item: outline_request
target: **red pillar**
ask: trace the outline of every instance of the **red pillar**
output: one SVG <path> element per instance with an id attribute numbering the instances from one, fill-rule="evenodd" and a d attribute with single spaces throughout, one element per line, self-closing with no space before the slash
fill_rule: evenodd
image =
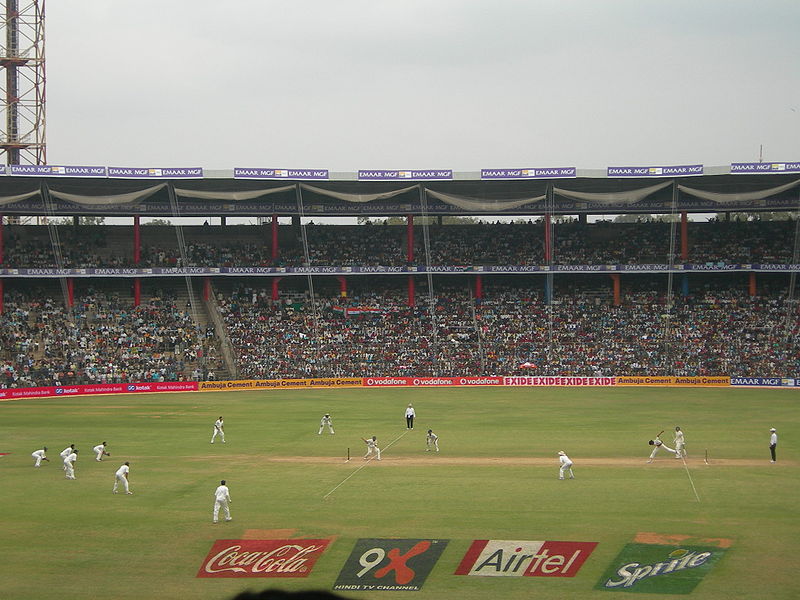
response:
<path id="1" fill-rule="evenodd" d="M 211 282 L 209 277 L 204 277 L 203 284 L 203 300 L 207 302 L 211 295 Z"/>
<path id="2" fill-rule="evenodd" d="M 277 214 L 272 214 L 271 241 L 271 256 L 273 261 L 277 260 L 279 256 L 278 231 L 278 218 Z"/>
<path id="3" fill-rule="evenodd" d="M 343 298 L 347 298 L 347 282 L 346 277 L 342 276 L 337 276 L 337 280 L 339 281 L 340 287 L 340 297 Z"/>
<path id="4" fill-rule="evenodd" d="M 141 302 L 141 281 L 139 278 L 135 278 L 133 282 L 134 286 L 134 306 L 140 306 Z"/>
<path id="5" fill-rule="evenodd" d="M 621 306 L 621 297 L 620 274 L 610 274 L 613 284 L 613 306 Z"/>
<path id="6" fill-rule="evenodd" d="M 757 294 L 756 272 L 750 272 L 749 277 L 749 295 L 754 298 Z"/>
<path id="7" fill-rule="evenodd" d="M 413 215 L 409 214 L 407 217 L 407 260 L 409 263 L 413 263 L 414 257 L 414 243 L 413 220 Z"/>
<path id="8" fill-rule="evenodd" d="M 272 291 L 271 298 L 274 302 L 279 300 L 279 282 L 281 278 L 277 277 L 272 277 Z"/>
<path id="9" fill-rule="evenodd" d="M 482 300 L 483 295 L 482 276 L 478 274 L 475 279 L 475 296 L 477 300 Z"/>
<path id="10" fill-rule="evenodd" d="M 134 263 L 137 267 L 140 262 L 141 241 L 140 236 L 140 218 L 138 215 L 134 217 L 134 226 L 133 230 L 134 238 L 133 259 Z"/>
<path id="11" fill-rule="evenodd" d="M 413 276 L 408 276 L 408 299 L 407 306 L 411 307 L 415 306 L 415 284 Z"/>
<path id="12" fill-rule="evenodd" d="M 71 278 L 67 278 L 67 282 L 68 307 L 72 308 L 74 305 L 74 280 Z"/>
<path id="13" fill-rule="evenodd" d="M 688 261 L 689 254 L 688 253 L 688 223 L 687 212 L 683 211 L 681 214 L 681 258 L 684 263 Z"/>
<path id="14" fill-rule="evenodd" d="M 545 215 L 544 224 L 545 229 L 544 234 L 544 247 L 545 261 L 549 263 L 552 257 L 552 251 L 551 228 L 551 217 L 550 213 Z"/>

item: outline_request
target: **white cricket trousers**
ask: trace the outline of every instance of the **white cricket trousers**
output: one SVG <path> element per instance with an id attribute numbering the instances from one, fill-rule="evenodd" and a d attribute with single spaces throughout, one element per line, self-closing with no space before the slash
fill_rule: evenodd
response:
<path id="1" fill-rule="evenodd" d="M 71 463 L 69 463 L 65 464 L 66 479 L 70 479 L 74 480 L 75 478 L 74 472 L 74 468 Z"/>
<path id="2" fill-rule="evenodd" d="M 123 476 L 115 476 L 115 481 L 112 492 L 117 493 L 118 485 L 121 483 L 124 490 L 127 494 L 129 491 L 129 482 L 127 478 Z"/>
<path id="3" fill-rule="evenodd" d="M 685 459 L 686 455 L 685 449 L 685 444 L 681 442 L 677 442 L 679 443 L 676 443 L 675 454 L 676 452 L 676 458 L 684 457 Z"/>
<path id="4" fill-rule="evenodd" d="M 222 507 L 225 515 L 225 520 L 231 520 L 229 505 L 228 500 L 221 500 L 217 499 L 214 504 L 213 513 L 213 521 L 217 523 L 220 507 Z"/>
<path id="5" fill-rule="evenodd" d="M 34 466 L 36 467 L 40 467 L 42 460 L 41 456 L 38 455 L 34 453 L 32 456 L 35 460 L 36 461 Z"/>
<path id="6" fill-rule="evenodd" d="M 219 435 L 220 437 L 222 442 L 225 443 L 225 440 L 224 431 L 214 428 L 213 434 L 212 435 L 211 442 L 213 445 L 215 438 Z"/>
<path id="7" fill-rule="evenodd" d="M 372 447 L 368 447 L 367 452 L 368 453 L 364 456 L 365 460 L 374 454 L 376 455 L 377 460 L 381 460 L 381 452 L 378 446 L 377 445 Z"/>
<path id="8" fill-rule="evenodd" d="M 575 478 L 572 469 L 573 462 L 569 462 L 561 465 L 559 475 L 559 479 L 564 479 L 565 473 L 569 472 L 569 478 Z"/>

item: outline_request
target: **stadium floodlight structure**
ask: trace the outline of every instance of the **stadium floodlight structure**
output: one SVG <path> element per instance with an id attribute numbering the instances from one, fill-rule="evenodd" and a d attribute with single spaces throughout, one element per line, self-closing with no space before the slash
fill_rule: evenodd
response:
<path id="1" fill-rule="evenodd" d="M 45 107 L 45 45 L 44 34 L 45 0 L 7 0 L 1 3 L 3 32 L 0 32 L 0 66 L 5 72 L 0 82 L 3 87 L 0 124 L 0 150 L 5 156 L 4 164 L 46 164 Z"/>

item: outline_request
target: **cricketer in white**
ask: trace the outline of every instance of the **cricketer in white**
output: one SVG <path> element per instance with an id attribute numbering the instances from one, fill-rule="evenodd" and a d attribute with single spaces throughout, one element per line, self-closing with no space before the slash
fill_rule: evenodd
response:
<path id="1" fill-rule="evenodd" d="M 674 442 L 675 446 L 676 459 L 684 458 L 686 457 L 685 446 L 685 440 L 684 433 L 678 425 L 675 428 Z"/>
<path id="2" fill-rule="evenodd" d="M 572 469 L 573 463 L 563 450 L 558 452 L 560 462 L 559 479 L 564 480 L 565 473 L 569 472 L 569 479 L 574 479 L 574 475 Z"/>
<path id="3" fill-rule="evenodd" d="M 102 442 L 102 443 L 96 446 L 92 449 L 95 454 L 95 461 L 102 461 L 103 455 L 108 455 L 106 452 L 106 442 Z"/>
<path id="4" fill-rule="evenodd" d="M 380 449 L 377 444 L 377 440 L 376 436 L 371 436 L 373 437 L 369 439 L 361 438 L 366 443 L 367 447 L 367 453 L 364 457 L 364 459 L 368 459 L 371 456 L 375 455 L 378 461 L 382 460 L 381 459 L 381 453 Z"/>
<path id="5" fill-rule="evenodd" d="M 60 452 L 60 456 L 62 459 L 62 461 L 68 457 L 73 452 L 75 448 L 75 444 L 72 444 Z"/>
<path id="6" fill-rule="evenodd" d="M 229 489 L 226 484 L 226 480 L 221 480 L 219 485 L 214 492 L 215 499 L 213 511 L 213 523 L 218 523 L 218 518 L 220 507 L 222 507 L 224 511 L 226 521 L 231 521 L 230 511 L 229 506 L 232 502 L 229 491 Z"/>
<path id="7" fill-rule="evenodd" d="M 319 428 L 318 435 L 322 435 L 323 428 L 327 426 L 329 430 L 330 434 L 335 434 L 332 423 L 332 419 L 329 413 L 326 413 L 321 419 Z"/>
<path id="8" fill-rule="evenodd" d="M 77 459 L 77 450 L 72 450 L 72 453 L 65 457 L 63 462 L 66 475 L 66 479 L 72 480 L 76 479 L 74 469 L 74 464 Z"/>
<path id="9" fill-rule="evenodd" d="M 112 492 L 115 494 L 117 493 L 118 486 L 121 482 L 126 494 L 133 494 L 129 489 L 129 470 L 130 472 L 129 462 L 126 461 L 124 464 L 119 467 L 115 474 L 115 480 Z"/>
<path id="10" fill-rule="evenodd" d="M 662 448 L 671 453 L 676 454 L 676 451 L 666 446 L 660 438 L 660 435 L 665 432 L 661 431 L 653 440 L 649 440 L 648 444 L 654 446 L 650 456 L 647 462 L 652 463 L 659 449 Z"/>
<path id="11" fill-rule="evenodd" d="M 426 451 L 430 451 L 433 447 L 437 453 L 439 452 L 438 439 L 438 435 L 433 432 L 430 428 L 427 433 L 426 440 Z"/>
<path id="12" fill-rule="evenodd" d="M 43 448 L 32 453 L 32 457 L 36 460 L 34 467 L 40 467 L 42 460 L 49 461 L 46 456 L 47 447 Z"/>
<path id="13" fill-rule="evenodd" d="M 224 442 L 225 444 L 224 425 L 223 416 L 221 416 L 214 422 L 214 428 L 211 440 L 211 444 L 213 444 L 216 437 L 219 435 L 223 444 Z"/>

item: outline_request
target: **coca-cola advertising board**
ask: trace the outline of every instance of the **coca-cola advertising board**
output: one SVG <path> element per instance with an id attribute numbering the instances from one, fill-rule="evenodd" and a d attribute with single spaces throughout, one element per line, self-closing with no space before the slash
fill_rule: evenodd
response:
<path id="1" fill-rule="evenodd" d="M 235 578 L 256 577 L 307 577 L 312 570 L 316 561 L 330 544 L 330 539 L 284 539 L 280 540 L 217 540 L 202 563 L 196 577 L 231 577 Z"/>

